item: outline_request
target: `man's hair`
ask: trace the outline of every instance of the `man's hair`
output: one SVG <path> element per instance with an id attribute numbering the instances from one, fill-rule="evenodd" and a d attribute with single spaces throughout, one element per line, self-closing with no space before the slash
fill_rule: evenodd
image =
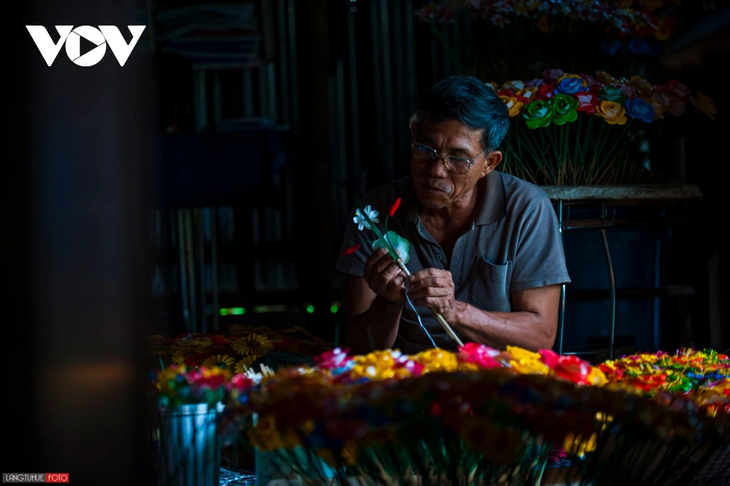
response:
<path id="1" fill-rule="evenodd" d="M 469 128 L 482 130 L 482 146 L 489 151 L 493 151 L 497 149 L 505 137 L 509 127 L 509 113 L 505 104 L 497 95 L 492 87 L 475 77 L 464 75 L 456 75 L 442 79 L 425 92 L 422 96 L 417 114 L 417 120 L 420 125 L 427 117 L 433 124 L 450 119 L 457 119 Z"/>

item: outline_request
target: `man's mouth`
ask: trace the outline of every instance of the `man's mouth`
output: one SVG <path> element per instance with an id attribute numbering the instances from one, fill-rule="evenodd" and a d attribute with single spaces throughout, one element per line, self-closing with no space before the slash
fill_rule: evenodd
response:
<path id="1" fill-rule="evenodd" d="M 433 185 L 428 183 L 422 182 L 421 185 L 427 193 L 435 195 L 440 195 L 447 194 L 450 192 L 445 188 L 438 185 Z"/>

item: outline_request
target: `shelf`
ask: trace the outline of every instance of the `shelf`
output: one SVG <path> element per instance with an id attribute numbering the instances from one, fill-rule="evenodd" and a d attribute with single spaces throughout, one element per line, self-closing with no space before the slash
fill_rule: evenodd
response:
<path id="1" fill-rule="evenodd" d="M 670 286 L 665 287 L 638 289 L 617 289 L 616 294 L 617 299 L 636 299 L 651 298 L 674 297 L 691 296 L 695 294 L 694 288 L 689 286 Z M 610 299 L 610 291 L 607 289 L 598 289 L 594 290 L 566 290 L 566 296 L 567 300 L 581 301 L 598 300 L 606 300 Z"/>

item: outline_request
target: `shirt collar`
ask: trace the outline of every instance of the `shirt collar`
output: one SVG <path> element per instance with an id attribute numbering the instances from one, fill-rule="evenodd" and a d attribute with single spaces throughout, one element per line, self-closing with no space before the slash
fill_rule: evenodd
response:
<path id="1" fill-rule="evenodd" d="M 477 204 L 481 204 L 481 208 L 474 222 L 475 225 L 483 225 L 495 223 L 502 219 L 506 214 L 505 194 L 501 174 L 494 169 L 485 177 L 486 193 L 481 196 Z M 419 205 L 413 184 L 411 179 L 404 192 L 401 210 L 401 219 L 414 224 L 418 224 L 420 220 L 418 209 Z"/>

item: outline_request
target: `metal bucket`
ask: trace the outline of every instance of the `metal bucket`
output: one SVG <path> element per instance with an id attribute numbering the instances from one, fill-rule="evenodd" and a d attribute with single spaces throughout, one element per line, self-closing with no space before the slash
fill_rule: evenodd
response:
<path id="1" fill-rule="evenodd" d="M 219 486 L 220 468 L 221 441 L 217 431 L 217 419 L 224 406 L 219 402 L 214 409 L 206 404 L 181 405 L 170 410 L 160 410 L 160 486 Z"/>

